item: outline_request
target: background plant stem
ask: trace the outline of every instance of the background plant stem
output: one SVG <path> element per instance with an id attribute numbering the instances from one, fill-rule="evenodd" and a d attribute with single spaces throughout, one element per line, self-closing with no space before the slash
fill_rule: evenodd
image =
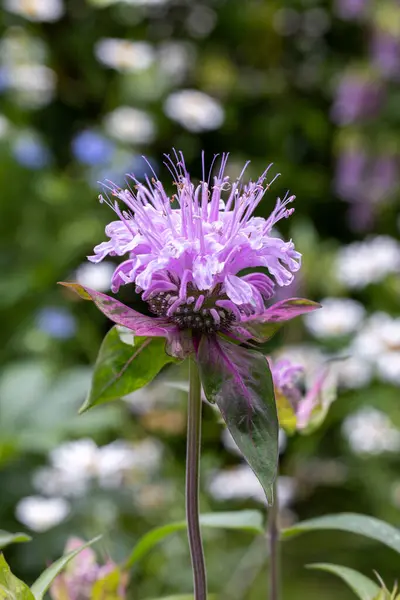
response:
<path id="1" fill-rule="evenodd" d="M 269 593 L 268 600 L 280 600 L 280 562 L 279 531 L 279 525 L 278 521 L 279 517 L 279 507 L 277 489 L 277 478 L 274 485 L 274 501 L 268 512 L 267 538 L 269 554 Z"/>
<path id="2" fill-rule="evenodd" d="M 195 600 L 205 600 L 207 596 L 207 586 L 205 566 L 199 519 L 199 476 L 201 441 L 201 415 L 202 411 L 201 394 L 201 386 L 197 366 L 194 361 L 190 360 L 189 374 L 190 379 L 188 409 L 187 432 L 186 480 L 186 509 L 188 532 L 194 583 Z"/>

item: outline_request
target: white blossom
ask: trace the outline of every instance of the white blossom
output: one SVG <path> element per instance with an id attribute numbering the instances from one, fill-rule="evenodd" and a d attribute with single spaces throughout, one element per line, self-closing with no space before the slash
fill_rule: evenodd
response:
<path id="1" fill-rule="evenodd" d="M 400 243 L 388 236 L 379 236 L 362 242 L 356 242 L 342 248 L 339 252 L 337 258 L 336 270 L 338 279 L 344 284 L 352 289 L 360 289 L 370 284 L 381 281 L 387 276 L 392 273 L 400 273 Z"/>
<path id="2" fill-rule="evenodd" d="M 362 455 L 365 454 L 377 455 L 386 452 L 398 452 L 400 449 L 400 432 L 392 423 L 389 417 L 383 412 L 371 407 L 364 407 L 346 418 L 342 426 L 342 431 L 350 446 L 354 453 Z"/>
<path id="3" fill-rule="evenodd" d="M 151 66 L 155 59 L 155 52 L 152 46 L 148 42 L 135 41 L 113 38 L 103 38 L 96 43 L 95 50 L 95 54 L 99 61 L 105 65 L 122 72 L 133 72 L 145 70 Z"/>
<path id="4" fill-rule="evenodd" d="M 19 501 L 16 507 L 16 516 L 19 521 L 34 531 L 39 532 L 43 532 L 48 530 L 62 522 L 67 517 L 70 512 L 70 504 L 63 498 L 46 498 L 39 496 L 31 496 L 23 498 Z"/>
<path id="5" fill-rule="evenodd" d="M 24 17 L 25 18 L 32 21 L 53 22 L 59 20 L 64 13 L 64 6 L 62 0 L 5 0 L 4 7 L 9 11 Z"/>
<path id="6" fill-rule="evenodd" d="M 82 285 L 101 292 L 105 292 L 110 290 L 112 276 L 116 266 L 110 262 L 104 261 L 101 263 L 96 264 L 87 262 L 80 265 L 76 271 L 75 277 L 76 281 Z"/>
<path id="7" fill-rule="evenodd" d="M 148 143 L 152 141 L 155 135 L 155 125 L 151 116 L 144 111 L 126 106 L 121 106 L 105 116 L 105 128 L 108 134 L 124 142 L 136 144 Z"/>
<path id="8" fill-rule="evenodd" d="M 320 339 L 337 337 L 350 334 L 358 328 L 363 320 L 365 313 L 363 306 L 359 303 L 349 298 L 327 298 L 321 301 L 322 309 L 309 314 L 305 316 L 305 322 L 308 329 L 314 336 Z"/>
<path id="9" fill-rule="evenodd" d="M 210 96 L 202 92 L 195 90 L 188 89 L 172 93 L 166 100 L 164 105 L 164 109 L 167 116 L 181 124 L 185 128 L 194 133 L 209 130 L 213 130 L 219 128 L 224 121 L 224 110 L 219 102 Z"/>

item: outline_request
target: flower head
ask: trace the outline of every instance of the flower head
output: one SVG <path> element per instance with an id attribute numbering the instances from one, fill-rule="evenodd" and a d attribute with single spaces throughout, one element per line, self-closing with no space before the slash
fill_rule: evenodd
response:
<path id="1" fill-rule="evenodd" d="M 294 210 L 290 205 L 296 197 L 287 195 L 278 201 L 268 219 L 254 216 L 254 212 L 272 183 L 267 180 L 269 168 L 254 182 L 243 183 L 244 168 L 239 178 L 232 182 L 225 173 L 228 155 L 223 153 L 218 171 L 213 180 L 205 175 L 204 160 L 202 181 L 197 185 L 193 183 L 185 165 L 183 155 L 175 153 L 176 162 L 166 155 L 166 164 L 172 174 L 176 191 L 172 196 L 168 195 L 162 183 L 155 175 L 144 184 L 131 175 L 131 184 L 126 190 L 109 183 L 106 194 L 99 197 L 115 211 L 119 218 L 105 227 L 109 240 L 98 245 L 89 259 L 96 264 L 108 256 L 128 256 L 116 269 L 112 277 L 112 291 L 117 292 L 122 285 L 134 285 L 156 317 L 145 317 L 109 297 L 84 287 L 71 284 L 84 298 L 94 300 L 101 310 L 115 322 L 131 329 L 138 335 L 164 336 L 170 339 L 169 352 L 178 357 L 192 351 L 185 331 L 197 335 L 221 332 L 240 340 L 256 339 L 259 343 L 268 339 L 280 327 L 262 327 L 267 323 L 279 323 L 319 307 L 316 303 L 299 299 L 284 300 L 267 309 L 266 304 L 273 295 L 276 286 L 288 286 L 301 265 L 301 255 L 295 249 L 292 241 L 285 242 L 273 234 L 272 229 L 281 219 L 290 217 Z"/>
<path id="2" fill-rule="evenodd" d="M 291 434 L 295 429 L 311 431 L 321 423 L 326 415 L 330 405 L 336 396 L 336 383 L 333 371 L 326 366 L 313 373 L 311 379 L 305 365 L 297 363 L 285 356 L 274 361 L 269 359 L 273 380 L 278 409 L 280 425 Z"/>

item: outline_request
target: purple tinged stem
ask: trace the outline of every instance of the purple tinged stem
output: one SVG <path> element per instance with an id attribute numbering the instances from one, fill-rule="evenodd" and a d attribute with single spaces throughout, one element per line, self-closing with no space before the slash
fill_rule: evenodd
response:
<path id="1" fill-rule="evenodd" d="M 199 490 L 200 468 L 201 438 L 201 416 L 202 412 L 201 385 L 197 366 L 194 361 L 190 359 L 190 379 L 188 408 L 187 435 L 186 476 L 186 510 L 188 535 L 192 566 L 194 585 L 194 600 L 207 600 L 207 583 L 204 557 L 199 520 Z"/>

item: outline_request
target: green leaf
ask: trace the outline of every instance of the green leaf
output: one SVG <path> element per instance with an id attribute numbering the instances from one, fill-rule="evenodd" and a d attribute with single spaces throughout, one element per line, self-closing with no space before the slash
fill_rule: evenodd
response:
<path id="1" fill-rule="evenodd" d="M 124 600 L 125 595 L 123 595 L 126 585 L 127 576 L 118 569 L 116 569 L 94 584 L 91 594 L 91 600 Z"/>
<path id="2" fill-rule="evenodd" d="M 376 583 L 362 574 L 352 569 L 343 566 L 323 563 L 319 563 L 315 564 L 307 565 L 307 568 L 326 571 L 334 574 L 341 578 L 355 593 L 360 600 L 373 600 L 380 593 L 380 589 Z"/>
<path id="3" fill-rule="evenodd" d="M 203 336 L 198 349 L 197 357 L 202 385 L 206 396 L 209 401 L 218 405 L 222 416 L 234 440 L 262 485 L 269 503 L 273 500 L 273 483 L 276 478 L 278 459 L 278 420 L 275 402 L 273 382 L 268 362 L 261 353 L 246 349 L 217 338 Z"/>
<path id="4" fill-rule="evenodd" d="M 29 542 L 32 538 L 28 535 L 24 533 L 16 533 L 12 534 L 5 531 L 0 530 L 0 550 L 11 544 L 16 543 Z"/>
<path id="5" fill-rule="evenodd" d="M 23 582 L 13 575 L 3 555 L 0 555 L 0 600 L 35 600 L 28 586 Z"/>
<path id="6" fill-rule="evenodd" d="M 200 515 L 200 523 L 203 527 L 229 529 L 242 530 L 258 534 L 264 533 L 263 524 L 263 517 L 261 511 L 251 510 L 245 510 L 243 511 L 221 512 Z M 180 521 L 158 527 L 148 532 L 138 541 L 124 566 L 126 569 L 130 568 L 155 546 L 167 537 L 179 531 L 186 529 L 186 521 Z"/>
<path id="7" fill-rule="evenodd" d="M 176 360 L 165 352 L 165 338 L 130 336 L 132 343 L 126 343 L 122 340 L 117 327 L 113 327 L 106 335 L 101 346 L 95 366 L 90 391 L 86 400 L 80 410 L 81 413 L 96 405 L 111 401 L 116 400 L 142 387 L 151 381 L 167 363 L 175 361 Z"/>
<path id="8" fill-rule="evenodd" d="M 384 522 L 373 517 L 351 513 L 343 513 L 335 515 L 329 515 L 301 522 L 296 524 L 292 527 L 283 530 L 281 538 L 286 539 L 309 531 L 326 530 L 339 530 L 361 535 L 380 542 L 396 551 L 400 554 L 400 531 L 396 528 Z"/>
<path id="9" fill-rule="evenodd" d="M 77 556 L 82 550 L 94 544 L 101 539 L 100 535 L 79 548 L 63 556 L 48 567 L 39 577 L 34 583 L 31 588 L 31 590 L 34 596 L 35 600 L 42 600 L 45 594 L 50 587 L 55 578 L 58 576 L 71 560 Z"/>

